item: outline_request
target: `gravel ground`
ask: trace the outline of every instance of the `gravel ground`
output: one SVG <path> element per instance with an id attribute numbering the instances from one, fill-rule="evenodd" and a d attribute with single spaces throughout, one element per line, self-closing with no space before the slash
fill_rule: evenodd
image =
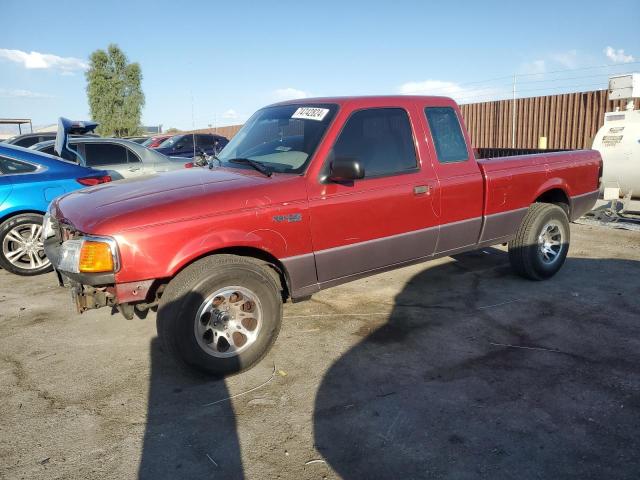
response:
<path id="1" fill-rule="evenodd" d="M 529 282 L 511 274 L 504 249 L 490 249 L 393 271 L 322 292 L 307 302 L 284 306 L 286 319 L 274 349 L 258 367 L 225 381 L 207 382 L 183 375 L 164 355 L 157 341 L 153 313 L 145 320 L 127 320 L 104 309 L 78 315 L 73 311 L 68 292 L 57 287 L 53 274 L 25 279 L 0 271 L 0 478 L 49 479 L 207 478 L 298 479 L 519 478 L 640 479 L 640 233 L 573 224 L 570 257 L 562 271 L 548 282 Z"/>

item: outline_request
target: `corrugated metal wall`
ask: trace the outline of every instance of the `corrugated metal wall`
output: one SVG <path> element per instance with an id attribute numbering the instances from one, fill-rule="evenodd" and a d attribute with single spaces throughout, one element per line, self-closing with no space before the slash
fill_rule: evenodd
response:
<path id="1" fill-rule="evenodd" d="M 626 102 L 607 100 L 607 89 L 598 91 L 582 92 L 548 96 L 516 99 L 515 144 L 512 143 L 513 100 L 506 100 L 460 105 L 474 148 L 514 148 L 534 149 L 538 148 L 539 137 L 547 137 L 547 149 L 569 149 L 590 148 L 595 134 L 604 121 L 604 112 L 614 111 L 616 107 L 625 108 Z M 640 99 L 636 99 L 636 108 L 640 108 Z"/>

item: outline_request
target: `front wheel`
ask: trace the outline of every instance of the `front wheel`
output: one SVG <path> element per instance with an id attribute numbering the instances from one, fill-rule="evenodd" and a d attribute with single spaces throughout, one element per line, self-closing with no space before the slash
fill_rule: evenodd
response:
<path id="1" fill-rule="evenodd" d="M 29 213 L 17 215 L 6 220 L 0 225 L 0 266 L 4 269 L 17 275 L 26 276 L 37 275 L 51 271 L 52 267 L 45 255 L 41 237 L 42 231 L 43 215 Z"/>
<path id="2" fill-rule="evenodd" d="M 275 341 L 279 332 L 282 316 L 282 300 L 279 286 L 267 266 L 248 258 L 231 255 L 214 255 L 195 262 L 177 275 L 167 286 L 162 295 L 158 310 L 157 323 L 158 334 L 167 352 L 183 366 L 214 376 L 224 376 L 248 369 L 260 361 L 267 353 Z"/>
<path id="3" fill-rule="evenodd" d="M 521 276 L 534 280 L 541 280 L 549 278 L 556 274 L 564 263 L 568 252 L 570 240 L 570 233 L 569 222 L 565 210 L 554 204 L 536 203 L 531 205 L 520 226 L 514 239 L 510 241 L 508 245 L 510 262 L 514 270 Z"/>

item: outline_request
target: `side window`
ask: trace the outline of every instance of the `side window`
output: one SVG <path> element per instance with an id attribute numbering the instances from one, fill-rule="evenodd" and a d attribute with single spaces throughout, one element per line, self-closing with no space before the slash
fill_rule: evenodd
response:
<path id="1" fill-rule="evenodd" d="M 212 147 L 214 142 L 213 141 L 213 137 L 209 135 L 196 135 L 196 138 L 197 146 L 204 147 Z"/>
<path id="2" fill-rule="evenodd" d="M 33 145 L 39 141 L 37 136 L 33 137 L 29 136 L 30 137 L 25 137 L 15 142 L 15 145 L 27 148 Z"/>
<path id="3" fill-rule="evenodd" d="M 192 148 L 193 146 L 193 137 L 195 136 L 191 135 L 187 134 L 188 135 L 185 135 L 180 139 L 178 143 L 182 145 L 182 148 Z"/>
<path id="4" fill-rule="evenodd" d="M 30 164 L 3 157 L 0 157 L 0 173 L 5 174 L 17 174 L 28 173 L 33 172 L 37 170 L 37 166 Z"/>
<path id="5" fill-rule="evenodd" d="M 416 155 L 410 122 L 406 110 L 398 108 L 380 108 L 358 111 L 351 115 L 334 146 L 333 150 L 336 157 L 349 157 L 357 159 L 364 166 L 365 178 L 403 173 L 417 169 Z"/>
<path id="6" fill-rule="evenodd" d="M 468 160 L 469 156 L 464 138 L 459 121 L 453 108 L 449 107 L 426 107 L 425 112 L 436 150 L 439 163 L 446 163 L 463 162 Z"/>
<path id="7" fill-rule="evenodd" d="M 138 163 L 140 162 L 140 158 L 130 149 L 127 148 L 127 153 L 128 163 Z"/>
<path id="8" fill-rule="evenodd" d="M 91 167 L 118 164 L 127 164 L 127 149 L 120 145 L 109 143 L 85 143 L 85 159 L 87 166 Z"/>
<path id="9" fill-rule="evenodd" d="M 57 156 L 54 149 L 54 145 L 52 145 L 39 150 L 42 152 L 50 155 Z"/>

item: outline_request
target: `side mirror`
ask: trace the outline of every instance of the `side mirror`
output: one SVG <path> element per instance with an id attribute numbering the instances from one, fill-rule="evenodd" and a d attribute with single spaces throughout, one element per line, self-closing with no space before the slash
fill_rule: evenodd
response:
<path id="1" fill-rule="evenodd" d="M 182 149 L 184 145 L 181 143 L 179 143 L 174 146 L 174 150 Z"/>
<path id="2" fill-rule="evenodd" d="M 365 174 L 364 167 L 357 159 L 350 157 L 336 157 L 331 163 L 330 172 L 328 178 L 330 181 L 339 183 L 352 181 L 364 178 Z"/>

